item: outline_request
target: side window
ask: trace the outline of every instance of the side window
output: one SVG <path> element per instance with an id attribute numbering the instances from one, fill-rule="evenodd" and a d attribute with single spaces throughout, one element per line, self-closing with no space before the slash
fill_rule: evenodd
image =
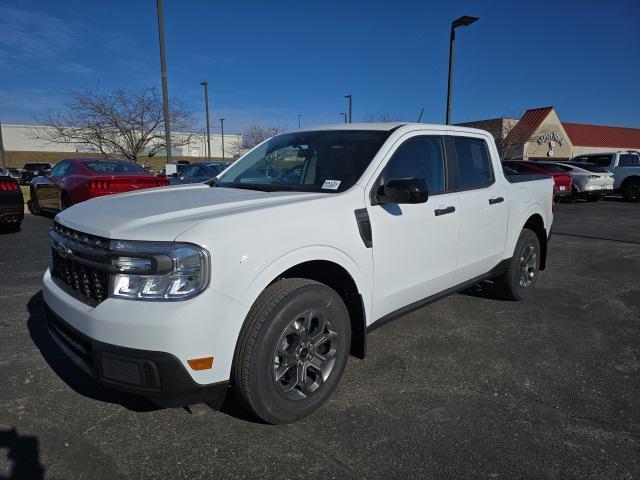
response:
<path id="1" fill-rule="evenodd" d="M 640 157 L 639 155 L 629 154 L 621 154 L 619 160 L 619 167 L 636 166 L 640 166 Z"/>
<path id="2" fill-rule="evenodd" d="M 63 177 L 71 172 L 71 164 L 67 162 L 63 162 L 56 165 L 51 169 L 50 174 L 52 176 L 59 177 Z"/>
<path id="3" fill-rule="evenodd" d="M 183 174 L 184 179 L 185 178 L 192 178 L 196 176 L 200 167 L 196 165 L 194 165 L 187 168 L 186 168 Z"/>
<path id="4" fill-rule="evenodd" d="M 482 188 L 491 185 L 494 180 L 492 166 L 485 140 L 475 138 L 461 137 L 454 137 L 454 141 L 457 160 L 459 187 L 461 189 L 471 189 Z"/>
<path id="5" fill-rule="evenodd" d="M 415 137 L 405 141 L 396 151 L 382 173 L 382 179 L 383 183 L 396 178 L 418 178 L 425 179 L 428 186 L 429 194 L 443 193 L 445 189 L 445 170 L 443 140 L 441 137 Z"/>

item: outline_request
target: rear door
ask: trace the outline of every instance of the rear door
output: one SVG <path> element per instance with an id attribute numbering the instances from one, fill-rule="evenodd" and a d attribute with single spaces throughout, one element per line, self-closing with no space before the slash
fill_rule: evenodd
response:
<path id="1" fill-rule="evenodd" d="M 501 181 L 502 176 L 496 174 L 488 145 L 485 138 L 479 135 L 470 134 L 470 136 L 449 136 L 455 156 L 454 166 L 459 202 L 460 230 L 459 250 L 456 277 L 456 284 L 462 283 L 484 274 L 499 264 L 503 256 L 506 240 L 508 217 L 508 204 L 505 189 Z"/>
<path id="2" fill-rule="evenodd" d="M 433 132 L 426 131 L 410 133 L 401 138 L 394 146 L 366 191 L 373 194 L 387 181 L 394 178 L 426 178 L 429 190 L 429 197 L 426 203 L 412 204 L 375 204 L 371 197 L 367 199 L 372 233 L 374 268 L 373 318 L 378 319 L 401 308 L 447 289 L 453 285 L 456 267 L 459 223 L 457 194 L 449 189 L 444 138 L 441 131 Z"/>

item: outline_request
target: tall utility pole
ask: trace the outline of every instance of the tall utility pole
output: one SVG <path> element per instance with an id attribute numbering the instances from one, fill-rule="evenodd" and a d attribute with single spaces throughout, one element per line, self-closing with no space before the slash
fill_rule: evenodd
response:
<path id="1" fill-rule="evenodd" d="M 455 29 L 462 26 L 469 26 L 475 22 L 480 18 L 469 16 L 462 16 L 452 22 L 451 26 L 450 35 L 449 64 L 448 73 L 447 105 L 446 106 L 446 124 L 449 125 L 451 120 L 451 99 L 452 89 L 453 67 L 455 37 Z"/>
<path id="2" fill-rule="evenodd" d="M 301 121 L 302 115 L 300 114 L 298 114 L 298 129 L 302 128 L 301 127 Z"/>
<path id="3" fill-rule="evenodd" d="M 210 162 L 211 159 L 211 154 L 210 133 L 209 112 L 208 89 L 208 81 L 205 80 L 200 84 L 204 86 L 205 104 L 206 119 L 207 141 L 207 157 Z"/>
<path id="4" fill-rule="evenodd" d="M 344 98 L 348 98 L 349 102 L 348 115 L 348 123 L 352 123 L 352 95 L 350 94 L 344 96 Z"/>
<path id="5" fill-rule="evenodd" d="M 0 165 L 4 168 L 6 167 L 5 162 L 4 153 L 4 149 L 2 133 L 2 125 L 0 121 Z"/>
<path id="6" fill-rule="evenodd" d="M 157 4 L 157 11 L 159 35 L 161 69 L 162 86 L 164 119 L 165 129 L 166 159 L 166 163 L 171 163 L 171 140 L 170 121 L 167 80 L 166 65 L 166 55 L 164 37 L 164 22 L 163 5 L 162 0 L 156 0 Z"/>
<path id="7" fill-rule="evenodd" d="M 345 112 L 340 112 L 340 116 L 341 114 L 344 118 L 344 123 L 347 123 L 347 113 Z"/>
<path id="8" fill-rule="evenodd" d="M 220 118 L 221 130 L 221 134 L 222 154 L 222 159 L 223 161 L 225 160 L 225 156 L 224 137 L 224 118 Z"/>

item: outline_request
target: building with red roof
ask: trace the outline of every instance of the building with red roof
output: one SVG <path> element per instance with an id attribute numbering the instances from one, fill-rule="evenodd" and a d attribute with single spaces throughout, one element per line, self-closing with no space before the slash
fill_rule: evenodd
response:
<path id="1" fill-rule="evenodd" d="M 553 106 L 528 109 L 520 119 L 510 118 L 498 118 L 465 123 L 461 125 L 487 130 L 494 136 L 503 160 L 513 159 L 536 160 L 548 159 L 564 160 L 580 154 L 599 152 L 610 152 L 632 150 L 640 150 L 640 128 L 634 128 L 561 122 Z"/>

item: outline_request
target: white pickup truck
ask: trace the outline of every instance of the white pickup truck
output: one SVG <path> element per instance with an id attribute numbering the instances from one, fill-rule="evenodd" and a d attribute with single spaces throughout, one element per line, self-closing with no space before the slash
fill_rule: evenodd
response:
<path id="1" fill-rule="evenodd" d="M 626 201 L 635 202 L 640 201 L 640 152 L 636 151 L 629 151 L 625 152 L 592 153 L 573 157 L 570 161 L 579 164 L 583 163 L 597 165 L 614 174 L 614 182 L 613 187 L 615 192 L 620 192 Z"/>
<path id="2" fill-rule="evenodd" d="M 309 414 L 322 404 L 338 383 L 350 352 L 359 358 L 365 356 L 367 332 L 388 320 L 485 279 L 498 281 L 506 298 L 519 299 L 529 296 L 544 265 L 553 215 L 553 181 L 550 176 L 504 175 L 492 136 L 485 131 L 451 126 L 387 124 L 343 124 L 278 135 L 260 144 L 208 183 L 146 190 L 90 200 L 58 213 L 50 232 L 53 260 L 44 277 L 43 295 L 50 332 L 62 349 L 81 367 L 100 382 L 119 390 L 145 395 L 161 405 L 173 406 L 204 402 L 219 404 L 230 388 L 245 407 L 267 423 L 287 423 Z"/>

